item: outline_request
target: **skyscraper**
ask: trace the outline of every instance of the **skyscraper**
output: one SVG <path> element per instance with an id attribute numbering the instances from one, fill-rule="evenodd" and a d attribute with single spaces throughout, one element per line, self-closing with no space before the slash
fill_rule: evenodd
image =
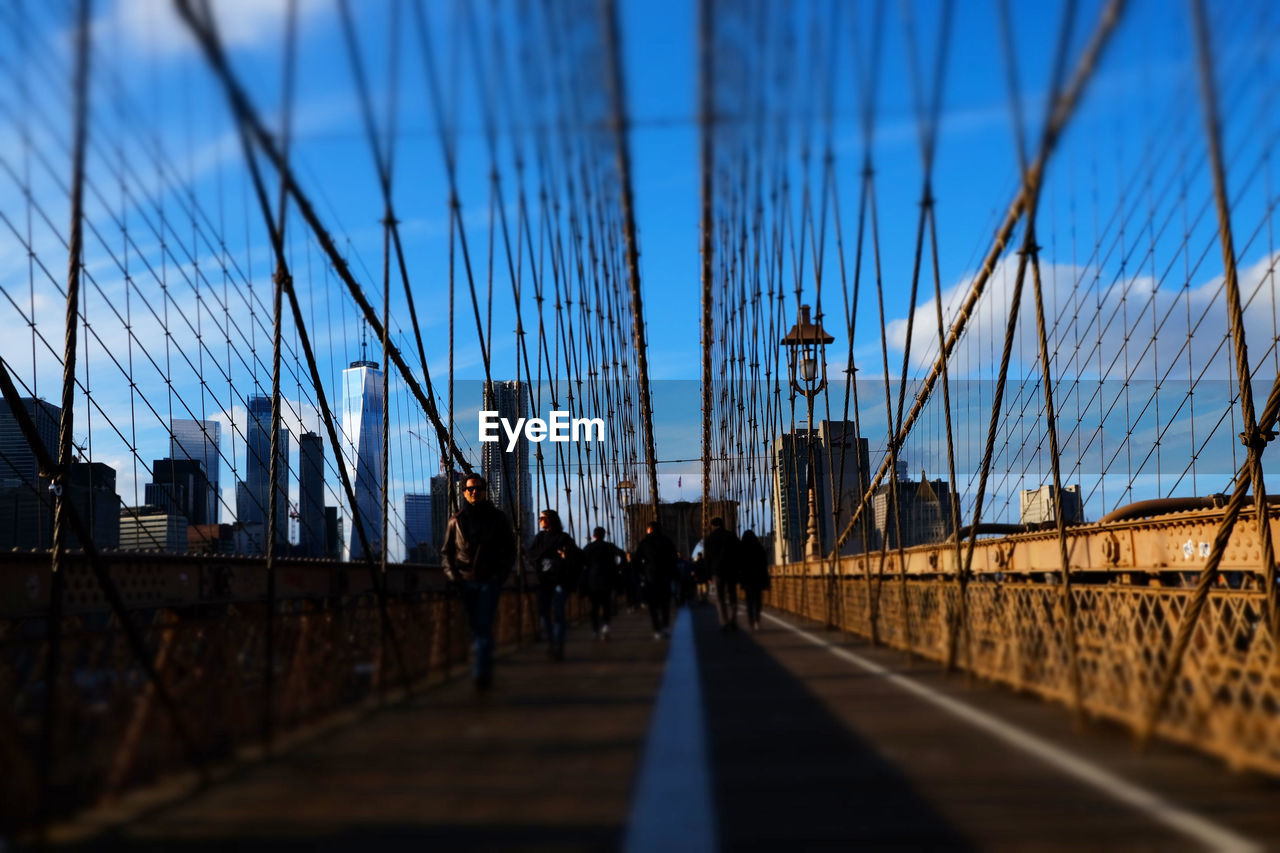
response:
<path id="1" fill-rule="evenodd" d="M 207 481 L 205 500 L 204 522 L 192 522 L 212 524 L 219 523 L 221 518 L 220 477 L 221 461 L 219 452 L 221 431 L 221 424 L 216 421 L 205 421 L 186 419 L 173 419 L 171 423 L 170 458 L 198 460 L 202 463 Z"/>
<path id="2" fill-rule="evenodd" d="M 35 451 L 28 443 L 15 416 L 6 401 L 0 401 L 0 482 L 10 481 L 35 485 L 38 471 L 38 465 Z M 59 424 L 61 413 L 60 407 L 39 399 L 23 398 L 22 403 L 27 413 L 34 422 L 38 434 L 47 452 L 54 458 L 57 454 Z"/>
<path id="3" fill-rule="evenodd" d="M 404 501 L 406 562 L 427 562 L 432 555 L 435 544 L 432 540 L 431 533 L 432 523 L 431 494 L 405 494 Z"/>
<path id="4" fill-rule="evenodd" d="M 145 485 L 144 490 L 146 504 L 185 517 L 190 525 L 203 525 L 212 523 L 207 515 L 209 508 L 209 486 L 203 462 L 197 459 L 183 458 L 177 459 L 169 458 L 154 461 L 152 467 L 152 482 Z"/>
<path id="5" fill-rule="evenodd" d="M 351 363 L 351 367 L 343 371 L 343 426 L 345 463 L 352 481 L 356 500 L 356 515 L 346 536 L 346 548 L 349 560 L 364 559 L 365 554 L 355 525 L 362 525 L 373 558 L 381 554 L 382 547 L 382 452 L 384 375 L 377 362 L 362 359 Z"/>
<path id="6" fill-rule="evenodd" d="M 299 492 L 298 515 L 299 535 L 298 539 L 299 555 L 309 557 L 322 557 L 325 552 L 325 539 L 323 445 L 320 436 L 311 431 L 299 436 Z"/>
<path id="7" fill-rule="evenodd" d="M 537 531 L 534 522 L 534 511 L 529 442 L 522 433 L 516 440 L 516 446 L 508 453 L 506 436 L 499 441 L 482 443 L 481 451 L 482 473 L 488 482 L 490 499 L 495 505 L 505 510 L 513 523 L 519 523 L 521 538 L 530 539 Z M 498 416 L 512 424 L 529 415 L 529 393 L 527 384 L 513 381 L 499 381 L 486 388 L 484 396 L 484 409 L 498 411 Z"/>
<path id="8" fill-rule="evenodd" d="M 271 398 L 263 396 L 249 397 L 246 442 L 246 477 L 237 487 L 237 518 L 244 525 L 262 524 L 261 547 L 264 551 L 270 493 L 270 446 Z M 286 543 L 288 530 L 288 431 L 281 425 L 278 437 L 278 473 L 275 487 L 279 495 L 276 514 L 277 543 Z"/>
<path id="9" fill-rule="evenodd" d="M 812 441 L 814 489 L 819 541 L 824 554 L 830 552 L 838 535 L 842 533 L 857 506 L 868 479 L 868 444 L 866 439 L 858 437 L 853 422 L 837 421 L 822 421 L 817 430 L 801 428 L 777 437 L 773 444 L 774 473 L 775 560 L 780 563 L 804 560 L 809 520 L 809 454 Z M 846 554 L 864 550 L 860 531 L 856 529 L 840 552 Z M 833 517 L 838 505 L 839 517 Z"/>
<path id="10" fill-rule="evenodd" d="M 91 462 L 76 462 L 71 464 L 69 488 L 71 500 L 97 549 L 114 549 L 118 547 L 120 535 L 120 500 L 116 491 L 117 471 L 106 464 Z M 78 537 L 71 532 L 68 542 L 73 547 L 79 547 Z"/>
<path id="11" fill-rule="evenodd" d="M 462 472 L 455 470 L 453 474 L 454 485 L 452 504 L 449 498 L 449 477 L 442 466 L 441 473 L 430 480 L 431 497 L 430 508 L 431 540 L 438 545 L 443 544 L 448 519 L 456 511 L 461 499 Z"/>
<path id="12" fill-rule="evenodd" d="M 48 481 L 38 476 L 38 464 L 35 452 L 22 432 L 16 416 L 5 401 L 0 400 L 0 548 L 49 548 L 52 542 L 53 502 L 47 489 Z M 43 400 L 23 398 L 23 407 L 34 422 L 39 439 L 51 456 L 57 455 L 60 408 Z"/>

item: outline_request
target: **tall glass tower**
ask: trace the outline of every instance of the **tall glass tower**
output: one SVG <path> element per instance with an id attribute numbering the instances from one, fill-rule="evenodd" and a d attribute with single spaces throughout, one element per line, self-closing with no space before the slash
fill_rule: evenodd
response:
<path id="1" fill-rule="evenodd" d="M 207 485 L 203 523 L 220 523 L 220 457 L 219 453 L 221 425 L 218 421 L 204 421 L 188 419 L 173 419 L 171 423 L 170 451 L 169 458 L 176 460 L 196 460 L 203 464 Z M 267 416 L 269 422 L 269 408 Z"/>
<path id="2" fill-rule="evenodd" d="M 310 557 L 324 557 L 325 522 L 324 517 L 324 483 L 323 446 L 321 436 L 308 431 L 298 438 L 299 452 L 298 546 L 300 555 Z"/>
<path id="3" fill-rule="evenodd" d="M 271 398 L 266 396 L 255 396 L 247 399 L 248 415 L 246 442 L 246 478 L 237 488 L 237 515 L 240 522 L 247 525 L 262 524 L 261 548 L 266 549 L 266 526 L 270 495 L 270 448 Z M 276 516 L 277 533 L 276 542 L 282 544 L 288 542 L 288 480 L 289 435 L 282 425 L 279 432 L 277 452 L 279 460 L 276 488 L 279 494 Z"/>
<path id="4" fill-rule="evenodd" d="M 500 441 L 483 443 L 481 447 L 482 472 L 489 484 L 490 498 L 494 504 L 505 511 L 513 523 L 519 522 L 523 539 L 528 540 L 536 533 L 534 498 L 530 468 L 530 449 L 528 439 L 521 433 L 512 451 L 506 451 L 506 438 Z M 526 383 L 513 381 L 497 381 L 486 387 L 484 395 L 484 409 L 498 412 L 499 417 L 513 423 L 529 414 L 529 388 Z"/>
<path id="5" fill-rule="evenodd" d="M 345 463 L 353 485 L 359 522 L 363 527 L 373 557 L 380 556 L 382 545 L 382 470 L 383 466 L 382 451 L 384 375 L 377 362 L 362 359 L 354 362 L 343 373 L 343 426 Z M 365 559 L 355 520 L 346 531 L 346 553 L 349 560 Z"/>

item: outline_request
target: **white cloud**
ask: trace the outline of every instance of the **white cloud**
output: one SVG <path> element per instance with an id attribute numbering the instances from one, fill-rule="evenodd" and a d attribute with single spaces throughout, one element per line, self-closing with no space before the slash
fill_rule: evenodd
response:
<path id="1" fill-rule="evenodd" d="M 117 0 L 108 13 L 97 22 L 97 26 L 108 34 L 117 34 L 137 50 L 159 57 L 174 57 L 184 55 L 196 49 L 195 41 L 170 0 Z M 288 0 L 217 0 L 211 4 L 221 40 L 227 49 L 256 49 L 280 44 L 288 13 Z M 326 4 L 315 2 L 301 2 L 296 5 L 299 23 L 325 8 Z"/>
<path id="2" fill-rule="evenodd" d="M 1055 378 L 1067 373 L 1074 377 L 1113 380 L 1188 379 L 1188 364 L 1194 378 L 1225 379 L 1234 360 L 1228 332 L 1225 289 L 1221 275 L 1186 287 L 1168 279 L 1159 285 L 1149 276 L 1122 278 L 1088 267 L 1046 263 L 1041 266 L 1049 347 L 1053 353 Z M 953 376 L 985 376 L 998 361 L 1015 288 L 1018 259 L 1010 254 L 998 263 L 949 366 Z M 1280 293 L 1274 273 L 1279 254 L 1261 259 L 1240 270 L 1240 290 L 1245 303 L 1245 331 L 1257 377 L 1274 375 L 1264 364 L 1274 360 L 1273 306 L 1280 302 Z M 1038 374 L 1038 349 L 1032 276 L 1027 270 L 1020 307 L 1010 376 Z M 935 301 L 930 299 L 916 309 L 910 365 L 918 371 L 931 368 L 938 351 Z M 969 274 L 943 293 L 944 323 L 949 330 L 957 309 L 969 291 L 973 276 Z M 906 347 L 907 318 L 897 318 L 886 324 L 890 350 L 900 355 Z M 1194 336 L 1188 345 L 1188 323 Z"/>

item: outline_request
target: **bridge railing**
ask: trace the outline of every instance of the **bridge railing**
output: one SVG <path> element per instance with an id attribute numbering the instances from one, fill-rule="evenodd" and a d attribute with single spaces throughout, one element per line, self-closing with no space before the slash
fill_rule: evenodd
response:
<path id="1" fill-rule="evenodd" d="M 1154 714 L 1154 735 L 1221 757 L 1234 767 L 1280 775 L 1280 655 L 1267 621 L 1261 568 L 1251 560 L 1252 520 L 1242 519 L 1237 526 L 1231 570 L 1223 571 L 1178 666 L 1169 699 L 1158 703 L 1159 684 L 1172 661 L 1175 636 L 1192 595 L 1200 545 L 1186 533 L 1204 521 L 1187 515 L 1160 524 L 1091 526 L 1073 529 L 1071 604 L 1082 710 L 1092 717 L 1113 720 L 1141 734 Z M 1049 563 L 1019 562 L 1014 554 L 1033 554 L 1050 533 L 988 540 L 980 546 L 990 551 L 990 570 L 977 571 L 962 589 L 948 563 L 955 546 L 925 546 L 906 550 L 907 573 L 900 573 L 897 555 L 891 551 L 881 572 L 879 554 L 843 558 L 838 565 L 820 561 L 775 567 L 767 604 L 968 671 L 989 680 L 1073 707 L 1076 699 L 1063 593 Z M 1115 547 L 1101 544 L 1109 539 L 1127 541 L 1117 566 Z M 1108 565 L 1088 565 L 1088 555 L 1106 552 Z M 1184 543 L 1191 543 L 1191 555 L 1183 559 Z M 1176 553 L 1166 546 L 1180 538 Z M 1142 559 L 1169 552 L 1169 558 Z"/>
<path id="2" fill-rule="evenodd" d="M 403 696 L 406 683 L 412 689 L 446 678 L 468 659 L 469 635 L 457 598 L 445 588 L 439 568 L 393 564 L 387 572 L 386 623 L 368 571 L 358 564 L 281 560 L 274 620 L 274 688 L 268 705 L 266 670 L 267 611 L 263 562 L 249 558 L 202 558 L 155 554 L 122 554 L 111 558 L 111 573 L 128 606 L 127 616 L 143 637 L 157 681 L 152 681 L 127 642 L 119 620 L 105 604 L 87 565 L 73 560 L 69 570 L 51 750 L 42 750 L 49 684 L 45 676 L 49 648 L 45 604 L 49 571 L 47 554 L 0 554 L 0 763 L 0 832 L 14 832 L 37 821 L 46 784 L 45 818 L 62 816 L 180 770 L 216 771 L 262 754 L 268 726 L 276 744 L 340 714 Z M 532 594 L 512 586 L 503 595 L 495 640 L 500 647 L 533 638 L 536 609 Z M 163 701 L 161 689 L 172 701 L 173 714 Z"/>

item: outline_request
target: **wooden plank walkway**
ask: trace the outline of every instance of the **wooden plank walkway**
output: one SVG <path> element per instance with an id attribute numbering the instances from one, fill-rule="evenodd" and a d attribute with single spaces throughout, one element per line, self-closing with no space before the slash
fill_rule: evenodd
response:
<path id="1" fill-rule="evenodd" d="M 673 654 L 695 650 L 703 720 L 694 721 L 705 742 L 712 836 L 724 850 L 895 847 L 950 849 L 1255 849 L 1280 844 L 1280 784 L 1229 771 L 1209 759 L 1166 748 L 1139 758 L 1121 733 L 1099 727 L 1076 733 L 1062 709 L 939 673 L 934 666 L 792 621 L 769 617 L 762 632 L 721 632 L 709 606 L 681 610 L 679 619 L 692 619 L 692 643 L 674 643 Z M 654 639 L 643 613 L 619 616 L 609 643 L 594 642 L 585 627 L 572 628 L 565 662 L 549 661 L 539 645 L 500 658 L 494 690 L 478 697 L 464 677 L 312 741 L 188 800 L 141 817 L 81 845 L 95 849 L 188 850 L 238 849 L 551 850 L 645 849 L 637 839 L 657 837 L 629 825 L 638 778 L 663 784 L 660 774 L 640 773 L 656 705 L 670 701 L 663 681 L 669 642 Z M 1071 752 L 1081 761 L 1153 795 L 1166 814 L 1145 813 L 1134 804 L 921 697 L 927 690 Z M 661 851 L 706 848 L 677 833 Z M 1168 818 L 1190 814 L 1190 829 Z"/>

